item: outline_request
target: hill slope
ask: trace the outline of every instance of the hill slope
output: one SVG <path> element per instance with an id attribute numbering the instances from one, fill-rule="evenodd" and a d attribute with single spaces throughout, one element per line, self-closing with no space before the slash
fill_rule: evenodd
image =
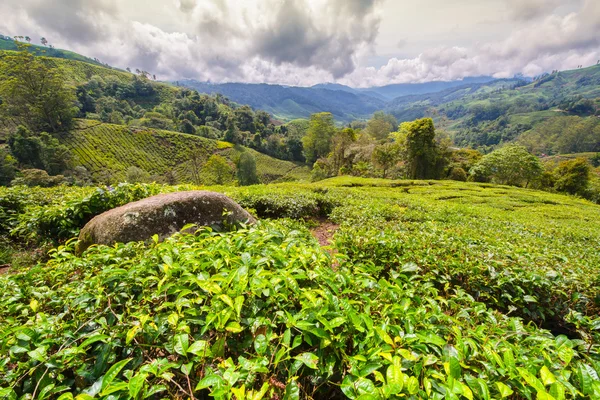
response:
<path id="1" fill-rule="evenodd" d="M 308 118 L 312 113 L 325 112 L 331 112 L 338 121 L 347 122 L 357 119 L 367 118 L 372 114 L 385 106 L 385 101 L 380 98 L 361 93 L 356 91 L 352 92 L 345 90 L 332 90 L 320 88 L 288 87 L 279 85 L 234 83 L 216 84 L 205 83 L 192 80 L 184 80 L 177 83 L 197 90 L 202 93 L 213 94 L 219 93 L 240 104 L 247 104 L 256 109 L 261 109 L 273 114 L 277 119 L 288 120 L 299 118 Z"/>
<path id="2" fill-rule="evenodd" d="M 106 66 L 95 60 L 77 53 L 71 51 L 35 45 L 28 44 L 28 51 L 35 55 L 79 61 L 98 66 Z M 0 36 L 0 50 L 16 51 L 19 50 L 18 43 L 20 43 L 8 38 Z"/>
<path id="3" fill-rule="evenodd" d="M 72 168 L 80 165 L 85 167 L 95 179 L 102 181 L 123 180 L 127 169 L 132 166 L 139 167 L 157 178 L 163 178 L 168 175 L 176 183 L 201 182 L 200 174 L 202 166 L 212 154 L 218 154 L 233 162 L 242 151 L 252 152 L 256 159 L 258 176 L 264 184 L 277 180 L 306 180 L 310 174 L 308 168 L 291 162 L 279 160 L 240 146 L 233 147 L 230 143 L 208 139 L 192 135 L 146 128 L 137 128 L 84 120 L 78 122 L 78 127 L 70 132 L 61 134 L 61 141 L 70 149 L 72 156 Z"/>
<path id="4" fill-rule="evenodd" d="M 531 83 L 516 79 L 497 80 L 492 82 L 470 84 L 444 90 L 436 93 L 398 97 L 387 104 L 385 111 L 394 115 L 401 121 L 408 121 L 426 116 L 433 116 L 438 125 L 454 134 L 456 145 L 488 148 L 509 141 L 517 141 L 527 145 L 532 151 L 543 153 L 600 151 L 600 137 L 593 137 L 574 139 L 568 144 L 558 144 L 567 127 L 581 126 L 574 135 L 583 135 L 587 132 L 594 131 L 597 119 L 592 115 L 600 113 L 600 65 L 591 67 L 545 75 Z"/>

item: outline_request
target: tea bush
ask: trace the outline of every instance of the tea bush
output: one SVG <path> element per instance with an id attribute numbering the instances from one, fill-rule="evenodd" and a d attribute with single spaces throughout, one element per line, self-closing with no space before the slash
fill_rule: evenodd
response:
<path id="1" fill-rule="evenodd" d="M 0 394 L 10 398 L 167 398 L 317 398 L 505 398 L 526 399 L 597 398 L 600 394 L 598 382 L 600 333 L 600 206 L 568 196 L 487 184 L 453 182 L 387 181 L 343 177 L 312 184 L 289 184 L 208 188 L 226 193 L 262 218 L 328 218 L 341 226 L 333 239 L 333 256 L 321 249 L 303 226 L 314 222 L 268 221 L 229 234 L 200 230 L 197 235 L 180 235 L 161 243 L 93 247 L 81 259 L 73 255 L 71 241 L 54 251 L 49 262 L 0 279 L 3 292 L 0 297 Z M 93 188 L 0 189 L 0 211 L 5 213 L 2 228 L 14 238 L 63 240 L 76 234 L 87 219 L 109 208 L 161 192 L 194 189 L 190 186 L 122 185 L 113 191 Z"/>
<path id="2" fill-rule="evenodd" d="M 13 276 L 1 277 L 0 312 L 4 317 L 0 325 L 0 395 L 10 399 L 27 398 L 91 399 L 212 397 L 217 399 L 310 398 L 382 399 L 404 397 L 409 399 L 572 398 L 597 398 L 600 394 L 598 345 L 553 335 L 486 307 L 459 288 L 439 291 L 429 275 L 421 275 L 419 266 L 409 263 L 389 269 L 386 277 L 378 277 L 380 260 L 365 261 L 342 255 L 334 271 L 329 254 L 323 251 L 307 231 L 285 222 L 262 222 L 257 226 L 228 233 L 216 233 L 204 228 L 193 235 L 179 235 L 160 243 L 92 247 L 82 258 L 74 256 L 72 242 L 55 250 L 48 264 Z"/>

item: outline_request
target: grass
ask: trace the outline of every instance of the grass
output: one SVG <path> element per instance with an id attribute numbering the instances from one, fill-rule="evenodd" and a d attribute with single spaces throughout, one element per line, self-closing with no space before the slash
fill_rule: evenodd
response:
<path id="1" fill-rule="evenodd" d="M 81 120 L 76 129 L 62 135 L 61 140 L 70 149 L 73 156 L 72 166 L 82 165 L 97 179 L 120 181 L 124 180 L 127 169 L 132 166 L 138 167 L 157 177 L 163 177 L 172 171 L 176 182 L 199 182 L 199 176 L 202 166 L 212 154 L 219 154 L 233 162 L 241 151 L 249 151 L 256 156 L 258 175 L 262 182 L 267 183 L 277 180 L 289 180 L 308 179 L 309 175 L 308 168 L 289 162 L 275 159 L 252 150 L 244 148 L 234 149 L 231 144 L 187 134 L 144 128 L 138 128 L 100 123 L 95 121 Z"/>
<path id="2" fill-rule="evenodd" d="M 0 277 L 4 290 L 0 297 L 0 372 L 4 377 L 0 394 L 10 397 L 24 394 L 75 397 L 82 392 L 144 397 L 160 392 L 162 397 L 233 398 L 319 398 L 382 399 L 403 397 L 416 399 L 471 398 L 598 398 L 600 394 L 600 297 L 600 206 L 577 198 L 506 186 L 446 181 L 394 181 L 341 177 L 315 183 L 286 183 L 245 187 L 214 187 L 209 189 L 225 193 L 261 218 L 260 224 L 233 232 L 198 231 L 196 235 L 178 235 L 162 243 L 135 243 L 93 247 L 80 257 L 73 254 L 74 241 L 55 249 L 48 262 Z M 18 208 L 18 213 L 3 220 L 2 229 L 12 232 L 12 241 L 31 232 L 40 232 L 39 241 L 74 236 L 85 221 L 108 208 L 159 192 L 194 189 L 193 186 L 124 185 L 111 192 L 92 188 L 0 189 L 0 212 Z M 316 218 L 326 218 L 339 225 L 330 249 L 321 248 L 306 228 Z"/>

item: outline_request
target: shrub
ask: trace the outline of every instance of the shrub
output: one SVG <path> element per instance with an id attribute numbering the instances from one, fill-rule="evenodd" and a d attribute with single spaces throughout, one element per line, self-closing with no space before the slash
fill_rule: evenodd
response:
<path id="1" fill-rule="evenodd" d="M 561 162 L 554 172 L 556 176 L 555 189 L 562 192 L 566 192 L 572 194 L 582 194 L 588 186 L 590 179 L 591 168 L 586 158 L 578 158 L 576 159 Z"/>
<path id="2" fill-rule="evenodd" d="M 467 174 L 463 168 L 458 167 L 452 169 L 448 178 L 448 179 L 458 181 L 466 182 L 468 177 Z"/>
<path id="3" fill-rule="evenodd" d="M 46 171 L 37 169 L 26 169 L 21 171 L 20 176 L 14 179 L 11 183 L 11 185 L 16 186 L 23 185 L 27 186 L 31 186 L 50 187 L 59 185 L 65 183 L 65 177 L 62 175 L 50 176 Z"/>

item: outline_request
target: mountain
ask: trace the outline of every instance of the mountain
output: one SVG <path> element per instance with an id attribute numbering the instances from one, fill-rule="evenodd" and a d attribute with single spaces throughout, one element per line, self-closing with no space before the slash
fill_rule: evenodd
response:
<path id="1" fill-rule="evenodd" d="M 438 92 L 452 88 L 474 84 L 493 82 L 495 79 L 491 77 L 469 77 L 460 80 L 452 81 L 438 81 L 419 83 L 394 84 L 378 87 L 373 87 L 368 89 L 364 89 L 378 94 L 389 100 L 402 96 L 426 94 Z"/>
<path id="2" fill-rule="evenodd" d="M 315 88 L 282 86 L 283 85 L 231 83 L 214 84 L 190 80 L 177 81 L 177 84 L 194 89 L 202 93 L 213 94 L 219 93 L 240 104 L 247 104 L 256 109 L 262 109 L 274 115 L 276 119 L 289 120 L 300 118 L 308 118 L 311 114 L 321 112 L 331 112 L 339 122 L 349 122 L 356 119 L 365 119 L 385 106 L 385 100 L 358 91 L 340 90 L 333 90 L 319 87 Z"/>
<path id="3" fill-rule="evenodd" d="M 272 114 L 277 118 L 283 120 L 289 120 L 299 118 L 307 118 L 312 114 L 318 112 L 331 112 L 338 122 L 348 122 L 358 119 L 368 119 L 373 113 L 386 107 L 388 102 L 399 96 L 420 94 L 436 92 L 450 88 L 473 84 L 490 82 L 495 79 L 488 77 L 479 77 L 450 82 L 433 82 L 414 84 L 399 84 L 362 89 L 353 88 L 348 86 L 334 83 L 328 83 L 318 84 L 311 87 L 300 87 L 265 84 L 253 84 L 235 83 L 215 84 L 190 80 L 177 81 L 178 84 L 195 89 L 202 93 L 214 94 L 219 93 L 238 103 L 247 104 L 256 109 L 262 109 Z"/>
<path id="4" fill-rule="evenodd" d="M 480 148 L 485 151 L 506 142 L 516 142 L 527 146 L 530 150 L 539 154 L 578 153 L 600 151 L 600 66 L 600 65 L 542 75 L 532 82 L 520 79 L 495 80 L 487 83 L 472 83 L 428 94 L 401 96 L 387 103 L 384 111 L 392 114 L 400 121 L 408 121 L 427 116 L 433 117 L 437 126 L 449 132 L 458 146 Z"/>

